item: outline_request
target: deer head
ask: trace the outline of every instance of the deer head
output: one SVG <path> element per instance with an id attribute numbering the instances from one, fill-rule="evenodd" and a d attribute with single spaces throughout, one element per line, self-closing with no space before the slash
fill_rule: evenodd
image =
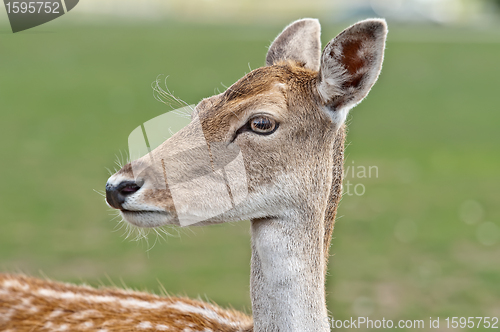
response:
<path id="1" fill-rule="evenodd" d="M 387 25 L 381 20 L 369 20 L 360 22 L 345 30 L 329 43 L 321 54 L 320 27 L 317 20 L 305 19 L 295 22 L 286 28 L 271 45 L 266 58 L 266 66 L 252 71 L 222 93 L 202 100 L 193 111 L 192 122 L 147 155 L 125 166 L 108 180 L 106 187 L 108 204 L 119 210 L 125 220 L 139 227 L 154 227 L 169 224 L 185 225 L 214 223 L 262 218 L 283 214 L 291 210 L 324 209 L 332 184 L 333 151 L 334 141 L 347 116 L 349 110 L 363 99 L 377 79 L 381 68 Z"/>

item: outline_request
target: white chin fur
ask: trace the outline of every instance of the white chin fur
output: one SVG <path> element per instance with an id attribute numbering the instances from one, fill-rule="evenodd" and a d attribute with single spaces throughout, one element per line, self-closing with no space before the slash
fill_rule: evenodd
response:
<path id="1" fill-rule="evenodd" d="M 163 226 L 171 223 L 171 216 L 167 212 L 155 211 L 119 211 L 124 220 L 135 226 L 143 228 L 151 228 Z"/>

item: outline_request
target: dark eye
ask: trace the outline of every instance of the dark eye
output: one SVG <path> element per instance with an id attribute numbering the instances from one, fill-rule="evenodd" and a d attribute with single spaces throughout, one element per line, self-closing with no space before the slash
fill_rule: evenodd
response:
<path id="1" fill-rule="evenodd" d="M 259 134 L 270 134 L 275 131 L 276 128 L 277 130 L 277 125 L 276 121 L 268 117 L 267 117 L 259 116 L 261 117 L 256 117 L 250 120 L 250 126 L 251 130 Z"/>

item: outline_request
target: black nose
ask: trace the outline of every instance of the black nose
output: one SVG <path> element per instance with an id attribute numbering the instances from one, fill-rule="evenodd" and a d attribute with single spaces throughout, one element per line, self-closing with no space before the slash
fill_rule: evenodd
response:
<path id="1" fill-rule="evenodd" d="M 124 181 L 116 186 L 110 184 L 106 184 L 106 200 L 109 205 L 117 209 L 122 209 L 122 204 L 126 201 L 126 197 L 136 192 L 140 189 L 142 184 L 141 185 L 133 181 Z"/>

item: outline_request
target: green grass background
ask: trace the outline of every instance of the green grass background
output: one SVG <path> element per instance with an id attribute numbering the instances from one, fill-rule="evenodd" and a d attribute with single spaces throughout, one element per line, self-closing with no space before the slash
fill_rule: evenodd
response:
<path id="1" fill-rule="evenodd" d="M 219 304 L 250 312 L 249 285 L 250 238 L 248 222 L 204 228 L 176 229 L 164 242 L 151 235 L 148 243 L 125 240 L 103 198 L 93 190 L 102 190 L 117 156 L 126 151 L 128 133 L 142 123 L 170 109 L 154 100 L 150 84 L 159 74 L 168 75 L 167 84 L 176 96 L 192 104 L 217 92 L 264 63 L 266 48 L 283 26 L 209 26 L 177 23 L 105 24 L 73 24 L 67 18 L 13 35 L 4 21 L 0 28 L 0 270 L 48 276 L 61 281 L 86 282 L 95 286 L 112 283 L 159 292 L 159 281 L 170 293 L 211 299 Z M 346 166 L 378 166 L 378 177 L 366 178 L 346 177 L 352 184 L 362 183 L 366 191 L 363 196 L 345 195 L 339 209 L 340 218 L 335 229 L 327 288 L 329 309 L 336 318 L 366 315 L 374 319 L 425 319 L 452 316 L 500 316 L 500 241 L 492 230 L 493 245 L 481 244 L 481 228 L 488 221 L 500 226 L 500 130 L 500 36 L 490 32 L 440 28 L 391 26 L 382 75 L 368 98 L 350 113 Z M 474 200 L 473 224 L 465 223 L 460 216 L 466 201 Z M 335 36 L 342 27 L 323 26 L 323 44 Z"/>

